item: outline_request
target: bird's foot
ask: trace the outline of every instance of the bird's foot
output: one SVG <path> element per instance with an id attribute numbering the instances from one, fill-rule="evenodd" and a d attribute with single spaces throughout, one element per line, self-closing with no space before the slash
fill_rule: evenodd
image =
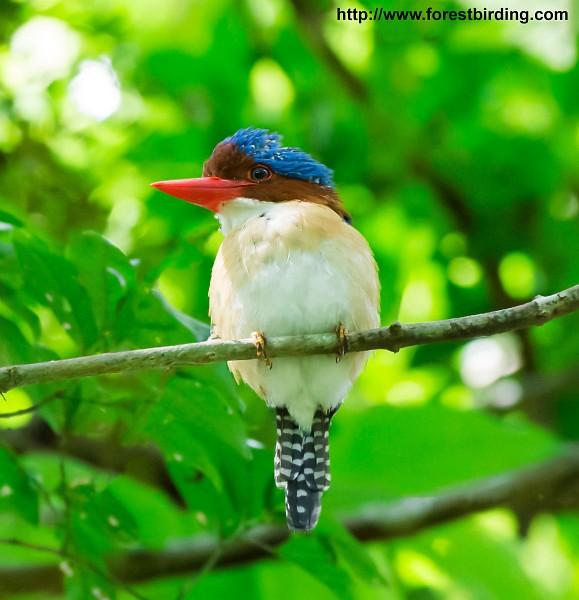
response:
<path id="1" fill-rule="evenodd" d="M 343 323 L 340 322 L 337 326 L 335 330 L 338 341 L 338 350 L 336 356 L 336 363 L 339 363 L 348 351 L 348 343 L 347 330 Z"/>
<path id="2" fill-rule="evenodd" d="M 271 359 L 267 358 L 266 347 L 266 339 L 263 332 L 258 331 L 252 333 L 251 337 L 254 344 L 256 348 L 257 358 L 264 361 L 264 363 L 270 371 L 273 365 Z"/>

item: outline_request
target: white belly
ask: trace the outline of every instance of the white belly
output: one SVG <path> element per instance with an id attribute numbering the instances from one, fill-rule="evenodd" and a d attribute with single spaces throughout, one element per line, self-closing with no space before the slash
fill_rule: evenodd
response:
<path id="1" fill-rule="evenodd" d="M 285 260 L 274 260 L 265 262 L 247 277 L 245 284 L 235 290 L 236 307 L 240 321 L 237 325 L 237 330 L 241 336 L 256 330 L 262 330 L 270 335 L 288 335 L 313 332 L 324 332 L 332 329 L 341 321 L 350 323 L 350 299 L 353 282 L 347 281 L 346 274 L 334 265 L 329 263 L 323 253 L 295 249 L 289 252 Z"/>
<path id="2" fill-rule="evenodd" d="M 374 262 L 366 244 L 359 234 L 324 207 L 316 207 L 317 211 L 328 211 L 331 225 L 347 236 L 345 244 L 342 235 L 318 229 L 308 233 L 309 206 L 304 203 L 285 203 L 274 207 L 263 217 L 254 217 L 245 224 L 242 231 L 237 230 L 227 236 L 215 262 L 210 290 L 211 312 L 215 333 L 224 338 L 245 338 L 255 331 L 263 332 L 266 337 L 333 331 L 340 322 L 352 331 L 378 326 L 377 283 Z M 366 362 L 365 352 L 346 356 L 339 364 L 333 356 L 294 357 L 274 359 L 271 371 L 260 361 L 239 361 L 230 363 L 231 370 L 245 381 L 272 406 L 286 406 L 292 416 L 303 429 L 309 430 L 314 413 L 318 407 L 327 409 L 341 403 Z"/>

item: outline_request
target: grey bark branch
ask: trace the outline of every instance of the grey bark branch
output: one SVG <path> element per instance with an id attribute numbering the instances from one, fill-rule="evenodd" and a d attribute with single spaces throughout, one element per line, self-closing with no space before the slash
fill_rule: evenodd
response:
<path id="1" fill-rule="evenodd" d="M 0 368 L 0 393 L 16 387 L 58 380 L 156 368 L 166 368 L 226 361 L 256 359 L 256 347 L 251 339 L 237 340 L 209 340 L 204 342 L 118 352 L 24 365 L 9 366 Z M 525 304 L 481 314 L 432 322 L 408 324 L 394 323 L 388 327 L 348 334 L 348 352 L 354 352 L 383 349 L 396 352 L 402 347 L 485 336 L 542 324 L 557 317 L 579 310 L 579 284 L 552 295 L 540 296 Z M 299 356 L 319 354 L 334 354 L 339 351 L 337 338 L 333 332 L 316 334 L 271 338 L 267 340 L 267 357 Z"/>
<path id="2" fill-rule="evenodd" d="M 524 501 L 534 514 L 550 510 L 564 510 L 577 506 L 579 496 L 577 492 L 579 473 L 579 448 L 571 446 L 560 454 L 539 464 L 488 478 L 431 496 L 409 498 L 393 503 L 368 507 L 352 517 L 344 519 L 344 525 L 354 537 L 361 541 L 386 540 L 415 533 L 431 526 L 451 521 L 470 514 L 496 507 L 517 508 L 518 503 Z M 187 574 L 201 570 L 210 558 L 219 550 L 219 557 L 212 568 L 217 569 L 241 565 L 275 557 L 275 551 L 289 536 L 286 526 L 271 525 L 255 528 L 244 536 L 228 543 L 221 544 L 217 539 L 210 537 L 197 537 L 175 549 L 160 551 L 138 550 L 111 559 L 109 566 L 114 577 L 121 581 L 132 583 L 163 577 Z M 13 593 L 38 591 L 57 593 L 62 590 L 62 574 L 56 565 L 28 566 L 0 568 L 0 597 Z"/>

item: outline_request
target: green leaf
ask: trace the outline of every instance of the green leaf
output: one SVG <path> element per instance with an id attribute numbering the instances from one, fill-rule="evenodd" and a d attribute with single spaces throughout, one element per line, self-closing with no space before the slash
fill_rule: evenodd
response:
<path id="1" fill-rule="evenodd" d="M 24 232 L 20 231 L 14 234 L 15 249 L 21 266 L 26 290 L 36 302 L 51 309 L 64 328 L 69 330 L 71 335 L 82 348 L 90 348 L 97 339 L 97 328 L 86 290 L 80 285 L 75 269 L 67 260 L 50 250 L 46 244 Z"/>
<path id="2" fill-rule="evenodd" d="M 154 291 L 153 293 L 159 300 L 164 310 L 170 315 L 174 317 L 176 321 L 186 328 L 194 336 L 194 340 L 199 342 L 207 339 L 210 334 L 210 327 L 208 324 L 193 318 L 170 305 L 160 292 Z"/>
<path id="3" fill-rule="evenodd" d="M 166 345 L 202 341 L 208 337 L 209 329 L 208 325 L 191 318 L 170 306 L 158 291 L 154 290 L 148 293 L 140 295 L 134 306 L 135 332 L 134 343 L 144 347 Z"/>
<path id="4" fill-rule="evenodd" d="M 339 565 L 338 557 L 330 544 L 322 538 L 314 534 L 308 535 L 294 535 L 281 547 L 279 554 L 282 558 L 299 566 L 335 592 L 338 598 L 353 598 L 352 579 L 346 570 Z"/>
<path id="5" fill-rule="evenodd" d="M 8 365 L 28 362 L 30 358 L 30 345 L 18 327 L 12 322 L 0 316 L 0 365 Z"/>
<path id="6" fill-rule="evenodd" d="M 0 446 L 0 511 L 5 510 L 10 510 L 19 514 L 32 523 L 38 523 L 38 498 L 35 485 L 30 477 L 23 469 L 12 455 L 5 449 Z"/>
<path id="7" fill-rule="evenodd" d="M 174 427 L 181 429 L 188 439 L 192 439 L 208 448 L 215 444 L 226 447 L 243 459 L 249 458 L 250 453 L 246 444 L 246 436 L 244 424 L 232 401 L 223 392 L 218 381 L 214 382 L 193 377 L 189 378 L 174 377 L 169 383 L 159 401 L 153 409 L 149 422 L 149 427 L 156 431 Z"/>
<path id="8" fill-rule="evenodd" d="M 367 547 L 353 537 L 344 527 L 339 521 L 323 516 L 316 530 L 319 536 L 331 547 L 344 565 L 346 565 L 350 572 L 363 582 L 375 586 L 387 586 L 387 580 L 378 568 L 375 562 L 369 553 Z"/>
<path id="9" fill-rule="evenodd" d="M 175 482 L 191 506 L 219 520 L 225 529 L 232 530 L 245 512 L 248 497 L 251 491 L 247 476 L 249 461 L 251 454 L 247 445 L 244 423 L 230 401 L 220 388 L 218 381 L 213 382 L 195 378 L 187 379 L 175 377 L 167 386 L 160 399 L 150 412 L 146 428 L 154 440 L 158 443 L 165 455 Z"/>
<path id="10" fill-rule="evenodd" d="M 126 310 L 126 304 L 135 287 L 135 272 L 127 257 L 116 247 L 96 232 L 86 231 L 75 236 L 68 245 L 66 254 L 71 263 L 76 266 L 79 281 L 89 295 L 97 326 L 102 336 L 111 341 L 124 338 L 130 333 L 133 325 L 133 310 Z"/>
<path id="11" fill-rule="evenodd" d="M 0 210 L 0 231 L 4 231 L 9 230 L 15 227 L 19 228 L 24 226 L 23 222 L 19 219 L 13 215 L 3 210 Z"/>
<path id="12" fill-rule="evenodd" d="M 15 289 L 11 286 L 0 281 L 0 299 L 9 310 L 17 317 L 21 318 L 30 328 L 33 334 L 37 339 L 41 334 L 40 321 L 38 317 L 25 303 Z"/>
<path id="13" fill-rule="evenodd" d="M 76 563 L 71 561 L 66 561 L 67 566 L 66 568 L 70 575 L 65 578 L 66 600 L 115 600 L 117 597 L 116 588 L 111 581 L 103 569 L 85 562 Z"/>
<path id="14" fill-rule="evenodd" d="M 137 527 L 130 510 L 122 501 L 118 499 L 113 491 L 107 487 L 100 491 L 96 489 L 93 484 L 84 484 L 69 486 L 61 492 L 65 494 L 69 506 L 71 534 L 70 539 L 77 553 L 88 560 L 103 567 L 106 565 L 106 557 L 115 550 L 126 547 L 128 543 L 135 540 L 137 536 Z"/>

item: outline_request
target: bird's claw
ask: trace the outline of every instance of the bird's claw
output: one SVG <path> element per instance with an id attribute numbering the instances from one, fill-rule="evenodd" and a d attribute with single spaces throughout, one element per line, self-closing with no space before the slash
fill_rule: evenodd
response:
<path id="1" fill-rule="evenodd" d="M 338 341 L 338 350 L 336 356 L 336 363 L 339 363 L 348 351 L 348 343 L 347 330 L 343 323 L 339 323 L 335 330 Z"/>
<path id="2" fill-rule="evenodd" d="M 271 359 L 267 358 L 266 347 L 266 338 L 262 332 L 257 331 L 252 333 L 251 337 L 256 349 L 257 358 L 263 361 L 267 368 L 271 370 L 273 365 Z"/>

